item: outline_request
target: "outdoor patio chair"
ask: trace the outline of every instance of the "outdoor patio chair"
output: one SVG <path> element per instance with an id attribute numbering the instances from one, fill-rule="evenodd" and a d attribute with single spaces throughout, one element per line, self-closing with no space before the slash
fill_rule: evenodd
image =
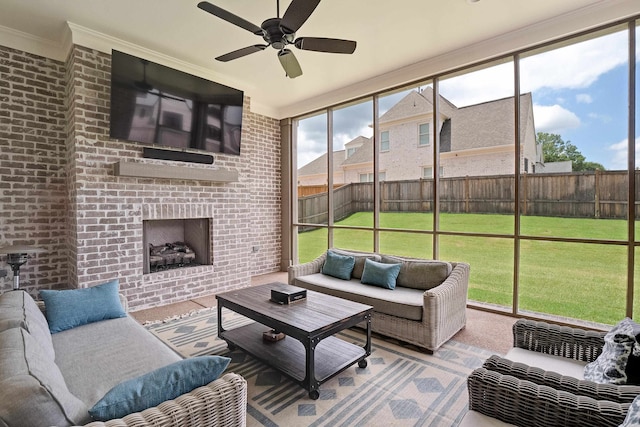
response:
<path id="1" fill-rule="evenodd" d="M 482 368 L 477 369 L 468 377 L 469 401 L 469 411 L 460 426 L 580 426 L 619 426 L 624 420 L 630 405 L 640 393 L 640 385 L 625 385 L 603 384 L 585 380 L 583 376 L 584 365 L 597 359 L 603 349 L 606 332 L 592 331 L 522 319 L 516 322 L 513 327 L 514 346 L 505 357 L 494 355 L 485 361 Z"/>

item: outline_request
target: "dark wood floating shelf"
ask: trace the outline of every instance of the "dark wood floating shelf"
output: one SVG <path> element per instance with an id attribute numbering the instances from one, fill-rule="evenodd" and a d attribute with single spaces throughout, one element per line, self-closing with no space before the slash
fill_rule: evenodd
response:
<path id="1" fill-rule="evenodd" d="M 253 356 L 278 369 L 285 374 L 299 382 L 305 380 L 305 348 L 302 343 L 291 336 L 275 342 L 263 341 L 262 336 L 263 332 L 271 329 L 257 322 L 222 332 L 221 338 L 231 342 Z M 335 337 L 331 336 L 319 342 L 315 349 L 315 378 L 322 383 L 353 364 L 365 355 L 364 348 Z"/>
<path id="2" fill-rule="evenodd" d="M 124 160 L 120 160 L 115 166 L 115 175 L 120 176 L 150 178 L 161 178 L 174 179 L 197 180 L 215 182 L 236 182 L 239 180 L 237 171 L 233 170 L 216 169 L 197 167 L 170 165 L 165 165 L 136 162 Z"/>

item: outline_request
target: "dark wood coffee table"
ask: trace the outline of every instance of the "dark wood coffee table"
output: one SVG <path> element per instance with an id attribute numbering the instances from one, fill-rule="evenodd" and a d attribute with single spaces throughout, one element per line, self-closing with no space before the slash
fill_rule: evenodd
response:
<path id="1" fill-rule="evenodd" d="M 340 298 L 308 290 L 306 299 L 286 305 L 281 305 L 270 301 L 270 291 L 275 287 L 281 288 L 290 286 L 279 283 L 272 283 L 217 294 L 218 305 L 218 336 L 226 341 L 230 349 L 239 348 L 291 378 L 307 390 L 311 399 L 319 398 L 319 385 L 356 363 L 362 368 L 367 366 L 367 358 L 371 353 L 371 319 L 372 307 Z M 338 332 L 362 322 L 366 322 L 366 343 L 362 347 L 333 336 Z M 222 323 L 222 307 L 224 307 L 256 321 L 246 326 L 225 330 Z M 263 340 L 263 332 L 272 329 L 283 333 L 287 336 L 280 341 L 272 342 Z"/>

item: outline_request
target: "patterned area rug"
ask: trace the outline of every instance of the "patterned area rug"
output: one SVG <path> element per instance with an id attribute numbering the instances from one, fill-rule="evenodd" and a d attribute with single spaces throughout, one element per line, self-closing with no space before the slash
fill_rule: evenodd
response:
<path id="1" fill-rule="evenodd" d="M 147 325 L 148 329 L 169 346 L 185 357 L 213 354 L 231 357 L 232 361 L 227 370 L 241 375 L 248 381 L 248 426 L 427 426 L 457 426 L 467 410 L 468 398 L 465 380 L 472 370 L 481 365 L 491 352 L 453 341 L 447 343 L 433 355 L 427 355 L 408 345 L 374 334 L 367 368 L 361 369 L 356 364 L 321 385 L 319 400 L 311 400 L 304 389 L 276 371 L 239 350 L 230 352 L 224 341 L 217 338 L 217 313 L 214 309 L 178 319 Z M 229 329 L 249 323 L 249 319 L 223 308 L 223 325 Z M 343 339 L 363 346 L 366 338 L 363 330 L 349 329 L 337 335 Z"/>

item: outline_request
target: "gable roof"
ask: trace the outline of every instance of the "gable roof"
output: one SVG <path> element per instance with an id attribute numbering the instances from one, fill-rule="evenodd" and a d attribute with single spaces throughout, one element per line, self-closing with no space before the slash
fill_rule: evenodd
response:
<path id="1" fill-rule="evenodd" d="M 323 154 L 309 163 L 305 165 L 298 169 L 298 176 L 304 176 L 320 174 L 327 174 L 327 153 L 323 153 Z M 341 165 L 344 160 L 346 155 L 345 150 L 340 150 L 333 153 L 333 160 L 334 168 Z"/>
<path id="2" fill-rule="evenodd" d="M 503 145 L 513 143 L 514 126 L 514 97 L 507 97 L 501 99 L 489 101 L 464 107 L 458 108 L 452 117 L 451 124 L 451 143 L 450 150 L 454 151 Z M 526 130 L 526 121 L 532 109 L 532 100 L 531 93 L 527 93 L 520 96 L 520 129 L 522 138 Z"/>
<path id="3" fill-rule="evenodd" d="M 386 123 L 397 120 L 400 120 L 420 115 L 432 114 L 434 109 L 433 106 L 433 92 L 430 86 L 419 92 L 417 90 L 413 90 L 404 97 L 383 114 L 380 118 L 380 124 Z M 440 113 L 447 117 L 451 117 L 456 108 L 453 104 L 444 97 L 440 96 Z"/>

